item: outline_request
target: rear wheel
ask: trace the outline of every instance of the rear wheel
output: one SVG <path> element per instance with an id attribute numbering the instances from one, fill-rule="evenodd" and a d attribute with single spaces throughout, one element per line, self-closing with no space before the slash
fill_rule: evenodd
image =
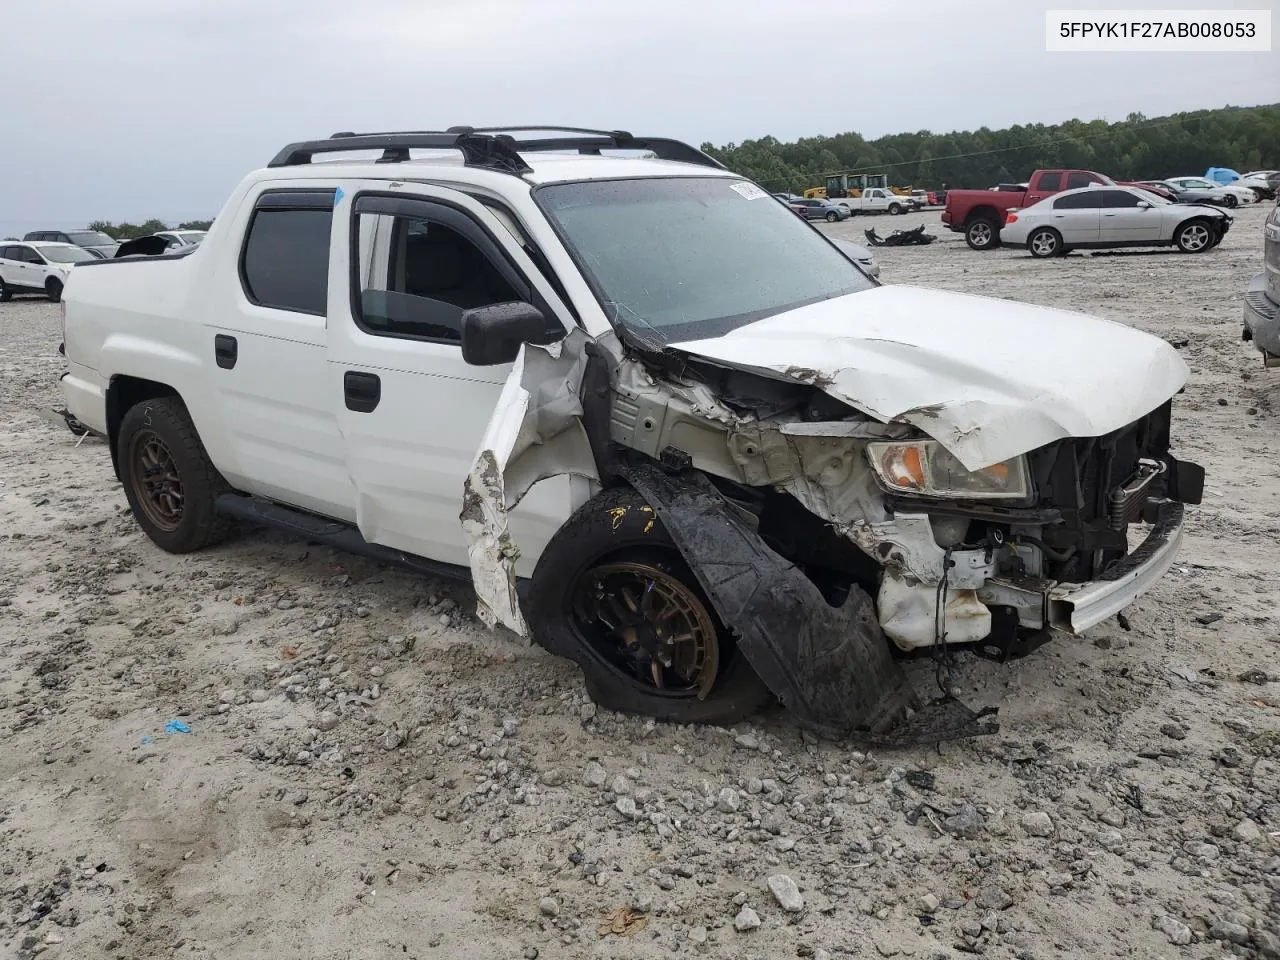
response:
<path id="1" fill-rule="evenodd" d="M 152 541 L 169 553 L 189 553 L 223 540 L 230 528 L 230 521 L 216 512 L 216 499 L 229 488 L 208 457 L 182 400 L 171 396 L 144 401 L 131 408 L 122 419 L 116 438 L 117 463 L 126 496 L 136 520 Z"/>
<path id="2" fill-rule="evenodd" d="M 1174 237 L 1175 243 L 1182 252 L 1189 253 L 1197 253 L 1202 252 L 1214 246 L 1213 237 L 1213 230 L 1207 221 L 1197 218 L 1186 222 L 1178 227 Z"/>
<path id="3" fill-rule="evenodd" d="M 839 215 L 835 211 L 827 213 L 825 219 L 829 222 L 835 222 L 839 220 Z"/>
<path id="4" fill-rule="evenodd" d="M 1227 193 L 1224 202 L 1226 207 L 1231 208 L 1237 208 L 1239 201 L 1235 194 Z"/>
<path id="5" fill-rule="evenodd" d="M 1061 235 L 1055 230 L 1051 228 L 1038 228 L 1029 235 L 1027 242 L 1027 248 L 1033 257 L 1044 258 L 1060 255 L 1063 251 Z"/>
<path id="6" fill-rule="evenodd" d="M 582 507 L 557 533 L 540 558 L 531 583 L 528 620 L 535 639 L 551 653 L 573 660 L 582 668 L 588 693 L 603 708 L 676 722 L 730 724 L 747 717 L 775 699 L 740 652 L 652 508 L 632 489 L 607 490 Z"/>
<path id="7" fill-rule="evenodd" d="M 975 218 L 968 223 L 965 229 L 965 238 L 967 243 L 972 249 L 982 251 L 991 249 L 999 245 L 999 228 L 995 222 L 987 218 Z"/>
<path id="8" fill-rule="evenodd" d="M 63 290 L 63 285 L 61 281 L 55 278 L 49 278 L 46 282 L 45 287 L 46 295 L 49 300 L 53 302 L 58 302 L 61 298 Z"/>

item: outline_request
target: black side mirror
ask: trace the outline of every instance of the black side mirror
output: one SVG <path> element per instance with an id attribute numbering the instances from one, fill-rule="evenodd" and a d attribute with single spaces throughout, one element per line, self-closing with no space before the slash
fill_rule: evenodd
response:
<path id="1" fill-rule="evenodd" d="M 547 320 L 540 309 L 520 300 L 464 310 L 461 319 L 461 345 L 464 362 L 472 365 L 485 366 L 509 363 L 515 360 L 523 343 L 547 343 L 550 339 Z"/>

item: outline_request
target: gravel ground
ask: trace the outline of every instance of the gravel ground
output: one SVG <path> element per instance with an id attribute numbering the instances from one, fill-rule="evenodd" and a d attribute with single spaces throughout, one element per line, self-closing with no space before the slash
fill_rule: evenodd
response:
<path id="1" fill-rule="evenodd" d="M 1076 256 L 1042 263 L 1015 249 L 973 254 L 930 213 L 856 220 L 823 229 L 853 237 L 928 222 L 941 239 L 930 247 L 877 250 L 885 279 L 1079 309 L 1140 327 L 1179 344 L 1194 372 L 1176 407 L 1176 450 L 1209 470 L 1205 505 L 1191 510 L 1189 536 L 1178 567 L 1128 612 L 1129 631 L 1114 621 L 1005 666 L 962 657 L 958 682 L 968 703 L 1001 707 L 999 735 L 930 749 L 872 751 L 802 735 L 780 711 L 733 730 L 663 726 L 594 709 L 574 667 L 477 625 L 468 591 L 253 530 L 210 552 L 180 558 L 157 551 L 132 523 L 101 442 L 76 440 L 35 413 L 57 399 L 59 309 L 34 299 L 0 304 L 0 954 L 13 957 L 342 958 L 815 957 L 1280 957 L 1280 586 L 1280 471 L 1275 454 L 1280 371 L 1265 372 L 1240 333 L 1241 290 L 1260 267 L 1263 208 L 1242 209 L 1223 247 L 1204 255 Z"/>

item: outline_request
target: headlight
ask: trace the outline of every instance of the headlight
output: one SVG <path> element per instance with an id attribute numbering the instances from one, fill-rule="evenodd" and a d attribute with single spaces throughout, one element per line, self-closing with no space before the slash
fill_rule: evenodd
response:
<path id="1" fill-rule="evenodd" d="M 958 460 L 934 440 L 904 442 L 874 442 L 867 445 L 869 459 L 880 483 L 888 491 L 901 494 L 962 499 L 1027 499 L 1030 488 L 1027 466 L 1024 457 L 1019 457 L 989 466 L 977 471 L 969 471 Z"/>

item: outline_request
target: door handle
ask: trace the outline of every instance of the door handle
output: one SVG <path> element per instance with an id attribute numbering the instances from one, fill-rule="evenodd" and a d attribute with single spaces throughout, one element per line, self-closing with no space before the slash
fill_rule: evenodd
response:
<path id="1" fill-rule="evenodd" d="M 232 369 L 236 364 L 238 357 L 238 343 L 235 337 L 223 334 L 216 334 L 214 340 L 215 361 L 219 367 L 225 369 Z"/>
<path id="2" fill-rule="evenodd" d="M 344 395 L 346 408 L 352 411 L 364 413 L 372 412 L 379 405 L 381 390 L 380 379 L 377 375 L 355 371 L 347 371 L 344 375 Z"/>

